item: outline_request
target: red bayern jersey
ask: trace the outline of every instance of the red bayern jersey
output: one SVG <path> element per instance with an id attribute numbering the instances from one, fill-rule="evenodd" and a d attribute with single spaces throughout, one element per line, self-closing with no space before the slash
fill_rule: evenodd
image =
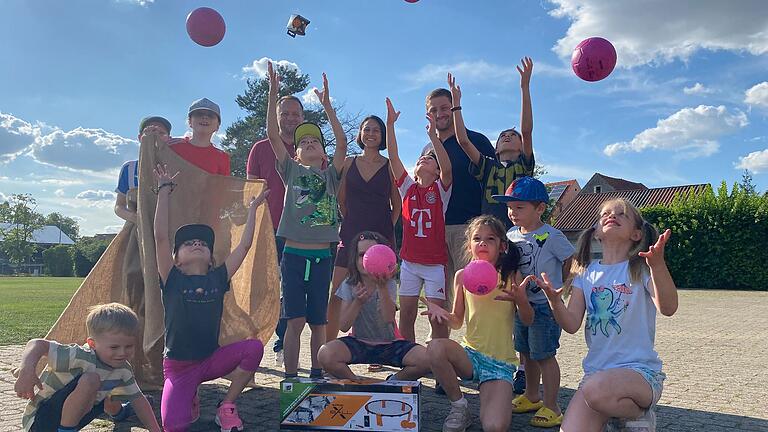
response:
<path id="1" fill-rule="evenodd" d="M 451 187 L 445 188 L 439 180 L 426 187 L 421 187 L 405 172 L 397 181 L 397 185 L 403 199 L 402 210 L 403 239 L 400 253 L 401 258 L 410 262 L 424 265 L 445 264 L 448 258 L 445 240 L 445 214 L 451 194 Z"/>

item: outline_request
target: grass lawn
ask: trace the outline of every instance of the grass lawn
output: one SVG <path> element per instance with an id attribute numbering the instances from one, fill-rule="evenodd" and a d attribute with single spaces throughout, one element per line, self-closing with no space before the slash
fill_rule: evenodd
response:
<path id="1" fill-rule="evenodd" d="M 71 297 L 80 285 L 84 278 L 30 277 L 0 277 L 0 345 L 19 344 L 26 343 L 29 339 L 44 336 L 67 305 Z"/>

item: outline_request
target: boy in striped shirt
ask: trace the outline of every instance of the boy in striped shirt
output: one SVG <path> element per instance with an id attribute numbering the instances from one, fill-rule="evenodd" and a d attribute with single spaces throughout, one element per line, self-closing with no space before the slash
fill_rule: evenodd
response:
<path id="1" fill-rule="evenodd" d="M 89 336 L 84 345 L 65 345 L 42 339 L 34 339 L 29 341 L 22 355 L 22 361 L 15 387 L 17 396 L 30 400 L 23 415 L 22 426 L 24 431 L 51 432 L 79 431 L 104 412 L 113 416 L 119 416 L 129 402 L 138 417 L 150 431 L 157 432 L 161 430 L 150 405 L 136 384 L 132 369 L 127 360 L 133 357 L 139 324 L 135 313 L 129 308 L 118 303 L 112 303 L 92 307 L 85 321 Z M 42 356 L 47 356 L 47 365 L 42 375 L 38 378 L 35 368 Z M 35 386 L 40 389 L 35 395 Z"/>

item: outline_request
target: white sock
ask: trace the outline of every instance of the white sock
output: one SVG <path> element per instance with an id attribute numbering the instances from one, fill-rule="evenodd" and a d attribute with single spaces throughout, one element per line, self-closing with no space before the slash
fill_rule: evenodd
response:
<path id="1" fill-rule="evenodd" d="M 460 408 L 464 408 L 468 406 L 468 402 L 465 398 L 463 394 L 461 398 L 455 401 L 452 401 L 451 404 L 454 407 Z"/>

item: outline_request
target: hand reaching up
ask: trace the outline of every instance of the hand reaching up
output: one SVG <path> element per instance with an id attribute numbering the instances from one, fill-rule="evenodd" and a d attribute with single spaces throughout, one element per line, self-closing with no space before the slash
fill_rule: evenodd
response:
<path id="1" fill-rule="evenodd" d="M 461 91 L 460 86 L 456 85 L 456 81 L 454 76 L 450 73 L 448 73 L 448 79 L 447 77 L 448 84 L 452 97 L 452 103 L 455 108 L 461 106 Z"/>
<path id="2" fill-rule="evenodd" d="M 648 252 L 639 252 L 638 255 L 645 258 L 648 266 L 652 268 L 656 266 L 665 264 L 664 252 L 665 246 L 671 235 L 671 230 L 667 228 L 659 237 L 655 244 L 650 246 Z"/>
<path id="3" fill-rule="evenodd" d="M 501 288 L 501 290 L 504 294 L 495 297 L 495 300 L 514 302 L 520 304 L 528 301 L 526 290 L 528 284 L 535 281 L 535 275 L 528 275 L 519 285 L 512 281 L 510 282 L 508 287 Z"/>
<path id="4" fill-rule="evenodd" d="M 278 73 L 273 67 L 271 60 L 268 64 L 268 73 L 267 73 L 269 81 L 269 91 L 270 95 L 276 96 L 278 94 L 280 86 L 280 78 Z"/>
<path id="5" fill-rule="evenodd" d="M 427 121 L 428 119 L 428 124 L 426 127 L 428 135 L 431 139 L 438 139 L 438 136 L 436 130 L 436 121 L 435 116 L 431 113 L 428 112 L 426 115 Z"/>
<path id="6" fill-rule="evenodd" d="M 330 97 L 328 81 L 327 77 L 325 73 L 322 74 L 323 80 L 323 90 L 314 89 L 314 93 L 318 98 L 321 104 L 326 110 L 332 108 Z"/>
<path id="7" fill-rule="evenodd" d="M 165 183 L 171 182 L 179 173 L 179 171 L 172 175 L 168 172 L 167 164 L 160 164 L 159 162 L 153 172 L 159 186 Z"/>
<path id="8" fill-rule="evenodd" d="M 529 57 L 524 57 L 521 61 L 522 69 L 520 65 L 516 66 L 516 68 L 519 73 L 521 77 L 521 87 L 527 87 L 529 86 L 533 68 L 533 60 Z"/>
<path id="9" fill-rule="evenodd" d="M 389 125 L 393 125 L 398 119 L 400 115 L 400 111 L 396 111 L 390 99 L 387 96 L 386 100 L 387 112 L 386 123 Z"/>
<path id="10" fill-rule="evenodd" d="M 249 203 L 249 208 L 252 209 L 258 208 L 261 204 L 265 202 L 266 199 L 270 192 L 270 190 L 265 188 L 262 191 L 257 197 L 252 197 Z"/>

